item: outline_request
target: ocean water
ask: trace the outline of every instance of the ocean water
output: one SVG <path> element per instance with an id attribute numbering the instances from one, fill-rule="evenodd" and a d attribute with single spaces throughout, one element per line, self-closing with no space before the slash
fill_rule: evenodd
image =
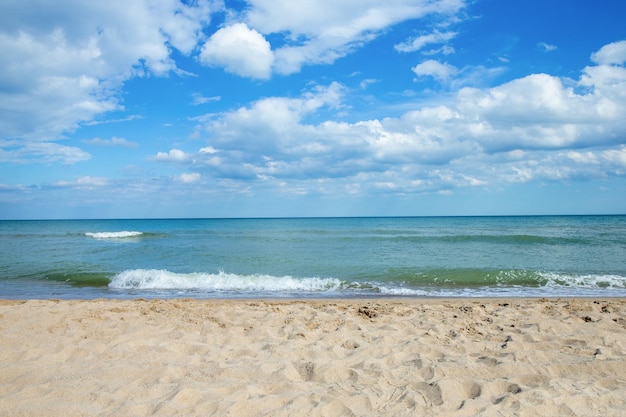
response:
<path id="1" fill-rule="evenodd" d="M 626 296 L 626 216 L 516 216 L 508 217 L 312 218 L 278 219 L 192 219 L 0 221 L 0 298 L 63 298 L 67 299 L 118 298 L 239 298 L 426 297 L 457 297 Z"/>

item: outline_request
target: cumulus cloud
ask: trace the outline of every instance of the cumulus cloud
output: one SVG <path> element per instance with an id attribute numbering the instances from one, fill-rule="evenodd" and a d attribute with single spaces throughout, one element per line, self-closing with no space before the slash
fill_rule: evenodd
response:
<path id="1" fill-rule="evenodd" d="M 186 55 L 197 54 L 199 61 L 208 65 L 220 66 L 237 75 L 258 79 L 268 79 L 273 72 L 285 74 L 299 71 L 303 65 L 332 62 L 374 38 L 392 24 L 429 15 L 452 16 L 464 7 L 464 0 L 394 0 L 381 4 L 375 0 L 338 2 L 323 0 L 305 5 L 286 1 L 251 0 L 238 17 L 232 10 L 229 21 L 238 21 L 217 31 L 205 42 L 205 31 L 212 13 L 223 9 L 221 2 L 208 0 L 189 2 L 166 0 L 156 3 L 140 0 L 129 3 L 122 0 L 112 0 L 105 3 L 64 0 L 52 3 L 41 0 L 33 0 L 24 5 L 6 1 L 0 5 L 0 110 L 4 116 L 0 119 L 0 132 L 3 138 L 25 141 L 55 141 L 83 126 L 101 122 L 96 119 L 106 113 L 125 110 L 120 96 L 123 83 L 132 77 L 173 73 L 184 74 L 171 56 L 174 50 Z M 194 104 L 205 103 L 213 98 L 194 97 Z M 265 34 L 278 41 L 273 51 Z"/>
<path id="2" fill-rule="evenodd" d="M 614 65 L 619 54 L 613 52 L 603 62 L 610 63 L 585 67 L 578 81 L 542 74 L 531 74 L 491 88 L 463 87 L 446 102 L 433 106 L 417 107 L 397 117 L 346 122 L 310 117 L 341 105 L 346 89 L 335 83 L 306 91 L 299 97 L 269 97 L 203 121 L 202 128 L 210 138 L 208 146 L 185 158 L 179 158 L 182 167 L 224 178 L 254 178 L 290 192 L 306 189 L 310 192 L 446 192 L 461 187 L 496 187 L 504 183 L 523 183 L 531 181 L 563 181 L 626 175 L 626 149 L 623 144 L 626 115 L 625 73 L 623 67 Z M 449 73 L 423 67 L 423 74 L 436 74 L 442 79 Z M 600 51 L 613 51 L 618 48 L 605 47 Z"/>
<path id="3" fill-rule="evenodd" d="M 260 161 L 265 153 L 297 154 L 305 148 L 312 152 L 323 150 L 325 145 L 310 136 L 316 134 L 315 129 L 303 122 L 307 116 L 323 108 L 340 108 L 344 87 L 337 83 L 332 83 L 328 86 L 318 86 L 305 92 L 299 98 L 271 97 L 259 100 L 248 106 L 220 114 L 217 119 L 212 121 L 205 126 L 206 130 L 212 137 L 210 150 L 226 150 L 237 153 L 244 151 L 243 162 L 250 160 Z M 333 139 L 329 138 L 324 141 Z"/>
<path id="4" fill-rule="evenodd" d="M 594 63 L 601 65 L 623 65 L 626 61 L 626 40 L 622 40 L 624 41 L 615 42 L 608 44 L 604 46 L 598 51 L 592 54 L 591 59 Z"/>
<path id="5" fill-rule="evenodd" d="M 375 38 L 385 29 L 396 23 L 408 20 L 422 18 L 429 15 L 452 16 L 459 12 L 464 6 L 464 0 L 390 0 L 383 3 L 375 0 L 351 0 L 347 1 L 319 0 L 315 2 L 300 3 L 287 0 L 249 0 L 250 5 L 245 14 L 244 18 L 248 25 L 265 34 L 277 34 L 283 36 L 283 44 L 274 49 L 274 70 L 282 74 L 288 74 L 300 71 L 303 65 L 331 63 Z"/>
<path id="6" fill-rule="evenodd" d="M 158 152 L 154 159 L 158 161 L 165 162 L 181 162 L 188 161 L 191 157 L 190 155 L 181 150 L 177 149 L 172 149 L 168 152 Z"/>
<path id="7" fill-rule="evenodd" d="M 420 77 L 429 76 L 434 78 L 440 81 L 446 81 L 458 72 L 458 69 L 452 65 L 446 63 L 442 63 L 435 60 L 427 60 L 415 66 L 412 70 L 416 75 Z"/>
<path id="8" fill-rule="evenodd" d="M 39 154 L 42 160 L 59 159 L 59 151 L 68 149 L 48 142 L 62 138 L 64 134 L 92 121 L 98 116 L 111 111 L 123 109 L 119 96 L 123 83 L 131 77 L 151 74 L 160 75 L 179 70 L 170 55 L 173 49 L 189 55 L 204 36 L 202 29 L 215 7 L 209 0 L 199 0 L 189 4 L 174 0 L 166 0 L 155 3 L 145 0 L 132 1 L 112 0 L 105 2 L 87 2 L 76 0 L 60 0 L 53 3 L 41 0 L 35 0 L 24 3 L 0 2 L 0 114 L 0 135 L 4 138 L 28 142 L 43 141 L 47 143 L 26 145 L 23 153 L 28 153 L 28 148 L 48 149 L 52 154 Z M 85 155 L 73 150 L 74 156 L 64 160 L 85 159 Z"/>
<path id="9" fill-rule="evenodd" d="M 241 76 L 262 79 L 269 79 L 274 58 L 269 42 L 262 35 L 242 22 L 223 28 L 214 33 L 201 49 L 200 61 L 208 65 L 223 66 L 227 71 Z"/>

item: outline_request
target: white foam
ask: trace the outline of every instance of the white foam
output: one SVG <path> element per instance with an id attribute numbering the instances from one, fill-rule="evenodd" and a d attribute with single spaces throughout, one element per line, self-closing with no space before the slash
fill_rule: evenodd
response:
<path id="1" fill-rule="evenodd" d="M 143 234 L 143 232 L 135 231 L 118 231 L 116 232 L 89 232 L 85 233 L 86 236 L 91 237 L 98 239 L 118 239 L 123 238 L 134 237 L 139 236 Z"/>
<path id="2" fill-rule="evenodd" d="M 380 286 L 378 288 L 381 294 L 395 296 L 425 296 L 432 295 L 432 293 L 424 290 L 418 289 L 414 289 L 399 287 L 392 287 Z"/>
<path id="3" fill-rule="evenodd" d="M 546 286 L 551 287 L 563 287 L 586 288 L 601 288 L 605 287 L 612 288 L 626 288 L 626 278 L 620 275 L 600 274 L 574 275 L 551 273 L 540 273 L 541 276 L 547 280 Z"/>
<path id="4" fill-rule="evenodd" d="M 341 289 L 344 285 L 340 280 L 333 278 L 296 278 L 289 276 L 278 277 L 269 275 L 258 274 L 252 275 L 242 275 L 226 273 L 222 271 L 216 274 L 206 273 L 176 273 L 165 270 L 143 269 L 126 270 L 114 276 L 108 287 L 120 289 L 182 289 L 186 290 L 195 289 L 210 291 L 246 291 L 269 292 L 308 292 L 331 291 Z"/>
<path id="5" fill-rule="evenodd" d="M 508 294 L 506 287 L 487 288 L 483 287 L 473 289 L 467 288 L 420 288 L 390 285 L 383 283 L 363 283 L 343 281 L 336 278 L 321 278 L 317 277 L 297 278 L 290 276 L 277 276 L 262 274 L 245 275 L 228 273 L 221 271 L 217 273 L 177 273 L 166 270 L 150 269 L 135 269 L 122 272 L 114 276 L 108 286 L 113 289 L 136 290 L 160 290 L 205 291 L 209 293 L 246 293 L 253 296 L 263 293 L 270 294 L 289 294 L 302 295 L 314 293 L 356 295 L 367 295 L 380 294 L 386 296 L 412 297 L 429 296 L 459 296 L 474 297 L 490 295 L 501 296 Z M 537 287 L 515 286 L 515 294 L 528 296 L 545 295 L 545 290 L 560 294 L 564 290 L 567 295 L 574 291 L 579 294 L 604 288 L 626 289 L 626 278 L 618 275 L 571 275 L 551 273 L 539 273 L 546 280 L 544 284 Z"/>

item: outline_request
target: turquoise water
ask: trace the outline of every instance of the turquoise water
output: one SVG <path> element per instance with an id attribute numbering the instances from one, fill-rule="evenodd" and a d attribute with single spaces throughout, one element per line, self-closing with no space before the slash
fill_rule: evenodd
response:
<path id="1" fill-rule="evenodd" d="M 299 298 L 391 296 L 461 296 L 480 297 L 503 296 L 626 296 L 626 216 L 533 216 L 525 217 L 323 218 L 279 219 L 68 220 L 50 221 L 0 221 L 0 298 L 84 298 L 187 297 L 204 298 L 227 297 L 295 297 Z"/>

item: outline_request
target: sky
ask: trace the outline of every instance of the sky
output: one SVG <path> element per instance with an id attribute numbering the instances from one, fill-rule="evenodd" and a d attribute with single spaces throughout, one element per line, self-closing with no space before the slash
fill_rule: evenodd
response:
<path id="1" fill-rule="evenodd" d="M 0 4 L 0 219 L 206 217 L 412 216 L 459 215 L 626 214 L 626 2 L 617 0 L 250 0 L 106 0 L 3 0 Z"/>

